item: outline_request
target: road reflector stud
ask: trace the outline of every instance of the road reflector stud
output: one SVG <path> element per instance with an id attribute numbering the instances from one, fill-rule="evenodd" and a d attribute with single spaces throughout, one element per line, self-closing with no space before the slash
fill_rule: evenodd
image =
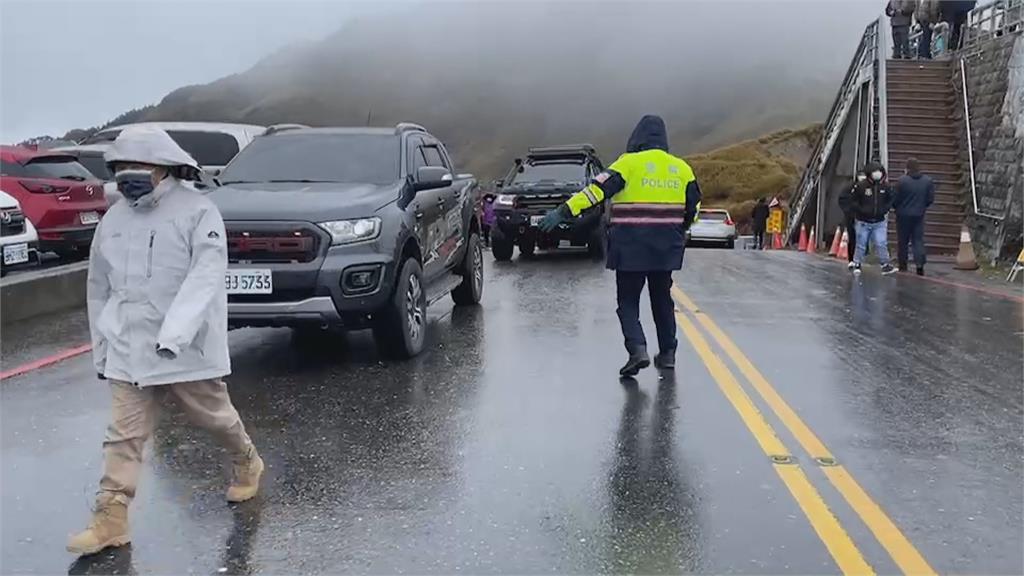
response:
<path id="1" fill-rule="evenodd" d="M 788 465 L 792 465 L 796 463 L 795 459 L 790 455 L 771 455 L 770 457 L 773 463 L 773 464 Z"/>
<path id="2" fill-rule="evenodd" d="M 833 458 L 829 457 L 816 457 L 815 460 L 818 465 L 825 467 L 830 467 L 838 465 L 837 461 Z"/>

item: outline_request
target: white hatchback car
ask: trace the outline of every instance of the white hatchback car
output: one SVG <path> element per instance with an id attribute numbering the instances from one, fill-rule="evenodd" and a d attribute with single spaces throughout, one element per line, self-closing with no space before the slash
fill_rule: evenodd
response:
<path id="1" fill-rule="evenodd" d="M 693 223 L 688 232 L 688 240 L 695 242 L 720 244 L 730 249 L 734 248 L 737 235 L 735 224 L 727 210 L 711 208 L 701 208 L 697 221 Z"/>
<path id="2" fill-rule="evenodd" d="M 265 133 L 268 129 L 264 126 L 241 124 L 202 122 L 143 122 L 143 123 L 114 126 L 103 129 L 84 140 L 78 148 L 85 149 L 89 145 L 109 146 L 113 142 L 123 129 L 129 126 L 148 126 L 163 129 L 187 152 L 195 159 L 209 176 L 217 176 L 224 167 L 245 147 L 256 137 Z"/>
<path id="3" fill-rule="evenodd" d="M 38 262 L 38 237 L 37 232 L 30 220 L 25 216 L 18 201 L 12 196 L 0 190 L 0 248 L 2 248 L 2 261 L 0 261 L 0 275 L 6 274 L 9 269 L 27 265 Z"/>

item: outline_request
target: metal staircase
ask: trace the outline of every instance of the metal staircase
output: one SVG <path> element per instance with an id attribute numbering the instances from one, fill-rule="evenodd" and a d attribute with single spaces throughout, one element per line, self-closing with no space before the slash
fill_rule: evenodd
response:
<path id="1" fill-rule="evenodd" d="M 926 218 L 925 243 L 929 253 L 948 254 L 955 252 L 959 243 L 959 233 L 967 215 L 999 221 L 1006 215 L 984 213 L 980 210 L 974 172 L 974 154 L 965 80 L 965 64 L 985 41 L 1007 34 L 1020 34 L 1024 28 L 1024 0 L 992 0 L 973 9 L 964 27 L 961 47 L 941 61 L 887 60 L 891 47 L 889 22 L 884 15 L 867 25 L 826 121 L 824 130 L 790 199 L 786 234 L 790 243 L 796 240 L 801 224 L 815 227 L 820 231 L 836 224 L 835 186 L 840 185 L 844 174 L 852 174 L 870 159 L 880 161 L 888 170 L 892 181 L 903 171 L 907 158 L 917 157 L 923 171 L 936 182 L 936 199 Z M 961 76 L 961 83 L 953 82 L 957 65 Z M 890 226 L 890 240 L 895 241 L 895 226 Z M 818 237 L 828 239 L 828 233 L 819 232 Z M 851 150 L 851 134 L 857 136 Z"/>
<path id="2" fill-rule="evenodd" d="M 887 51 L 887 25 L 884 16 L 868 24 L 865 30 L 829 113 L 820 139 L 811 155 L 802 177 L 791 199 L 787 228 L 787 238 L 794 240 L 811 204 L 816 201 L 814 223 L 820 230 L 824 221 L 824 194 L 819 194 L 825 170 L 852 113 L 856 116 L 857 149 L 855 162 L 861 165 L 871 156 L 880 158 L 887 165 L 887 148 L 885 92 L 885 59 L 877 57 Z"/>

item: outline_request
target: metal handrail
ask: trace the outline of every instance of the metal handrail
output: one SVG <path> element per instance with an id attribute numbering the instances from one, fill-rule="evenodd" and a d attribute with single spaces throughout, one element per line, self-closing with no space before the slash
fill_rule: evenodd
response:
<path id="1" fill-rule="evenodd" d="M 965 51 L 988 39 L 1010 33 L 1021 32 L 1024 27 L 1024 0 L 993 0 L 995 1 L 974 8 L 969 14 L 961 34 L 961 44 L 959 48 Z"/>
<path id="2" fill-rule="evenodd" d="M 825 163 L 838 137 L 849 110 L 849 104 L 855 99 L 861 85 L 873 75 L 876 60 L 885 60 L 878 54 L 884 54 L 884 40 L 878 37 L 884 33 L 883 16 L 867 25 L 857 49 L 831 107 L 820 137 L 811 155 L 806 168 L 796 188 L 796 205 L 791 207 L 787 225 L 787 238 L 791 238 L 795 233 Z"/>
<path id="3" fill-rule="evenodd" d="M 975 176 L 975 166 L 973 152 L 973 143 L 970 119 L 970 112 L 966 79 L 965 59 L 961 57 L 960 62 L 964 116 L 966 126 L 967 144 L 969 163 L 969 168 L 973 206 L 975 215 L 992 219 L 998 221 L 1004 220 L 1005 216 L 998 216 L 981 212 L 979 208 Z"/>
<path id="4" fill-rule="evenodd" d="M 881 164 L 888 169 L 889 163 L 888 140 L 888 128 L 887 123 L 888 117 L 887 94 L 887 59 L 884 52 L 890 44 L 888 40 L 889 28 L 884 26 L 883 17 L 880 17 L 878 25 L 879 29 L 876 37 L 877 47 L 876 51 L 878 66 L 877 90 L 879 111 L 878 128 L 879 155 Z"/>

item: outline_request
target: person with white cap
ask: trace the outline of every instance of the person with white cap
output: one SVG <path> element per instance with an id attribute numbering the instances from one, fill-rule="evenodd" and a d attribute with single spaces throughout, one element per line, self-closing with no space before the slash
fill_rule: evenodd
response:
<path id="1" fill-rule="evenodd" d="M 96 229 L 88 269 L 87 304 L 95 365 L 99 377 L 110 381 L 113 416 L 103 444 L 104 468 L 92 520 L 87 529 L 69 538 L 68 551 L 86 555 L 130 542 L 126 509 L 135 495 L 141 470 L 144 445 L 152 431 L 164 399 L 171 395 L 194 424 L 209 431 L 232 457 L 234 478 L 226 493 L 228 502 L 240 502 L 255 497 L 264 467 L 222 380 L 231 372 L 227 338 L 227 302 L 225 282 L 227 263 L 226 233 L 220 213 L 212 202 L 188 183 L 200 175 L 199 164 L 160 128 L 129 127 L 122 131 L 104 156 L 123 199 L 112 206 Z"/>

